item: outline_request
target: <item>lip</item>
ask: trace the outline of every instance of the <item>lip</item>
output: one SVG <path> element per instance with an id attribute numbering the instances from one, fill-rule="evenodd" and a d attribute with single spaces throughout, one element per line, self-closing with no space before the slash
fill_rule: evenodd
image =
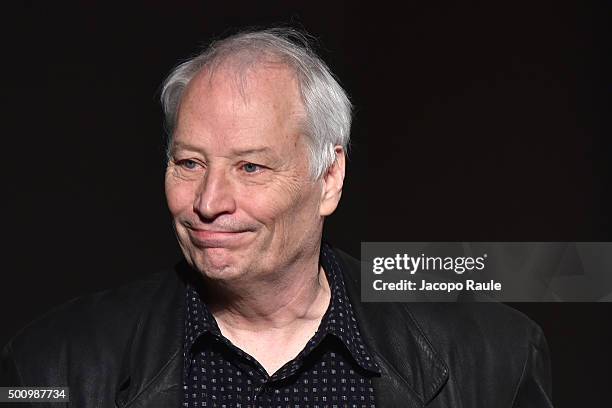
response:
<path id="1" fill-rule="evenodd" d="M 191 240 L 197 247 L 207 248 L 222 247 L 229 247 L 237 244 L 251 231 L 222 231 L 212 230 L 192 229 L 188 229 Z"/>

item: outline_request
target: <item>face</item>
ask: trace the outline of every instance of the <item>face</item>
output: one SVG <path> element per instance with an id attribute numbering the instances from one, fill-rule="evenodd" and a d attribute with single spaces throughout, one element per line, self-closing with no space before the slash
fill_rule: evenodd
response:
<path id="1" fill-rule="evenodd" d="M 184 93 L 170 151 L 170 158 L 165 177 L 166 196 L 182 251 L 190 264 L 208 278 L 218 280 L 277 279 L 275 275 L 289 268 L 295 268 L 318 254 L 323 218 L 336 208 L 341 188 L 341 179 L 327 176 L 320 180 L 312 181 L 309 174 L 308 151 L 300 126 L 304 114 L 297 83 L 287 68 L 262 66 L 250 70 L 240 88 L 234 73 L 221 69 L 212 75 L 202 72 L 192 80 Z"/>

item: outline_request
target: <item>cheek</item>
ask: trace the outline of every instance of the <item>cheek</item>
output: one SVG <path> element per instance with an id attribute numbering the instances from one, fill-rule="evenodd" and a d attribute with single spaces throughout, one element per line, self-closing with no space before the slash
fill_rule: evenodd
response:
<path id="1" fill-rule="evenodd" d="M 263 224 L 272 229 L 299 224 L 303 224 L 311 222 L 316 224 L 318 213 L 317 189 L 307 185 L 299 185 L 299 182 L 268 187 L 263 191 L 253 191 L 243 195 L 243 203 L 242 208 L 253 217 Z"/>
<path id="2" fill-rule="evenodd" d="M 186 183 L 167 179 L 165 185 L 166 198 L 168 207 L 172 215 L 175 216 L 191 208 L 193 204 L 194 190 Z"/>
<path id="3" fill-rule="evenodd" d="M 276 196 L 269 191 L 254 191 L 252 190 L 247 193 L 240 195 L 240 204 L 238 205 L 239 211 L 246 213 L 250 217 L 256 220 L 263 225 L 271 226 L 286 211 L 287 203 L 280 197 Z"/>

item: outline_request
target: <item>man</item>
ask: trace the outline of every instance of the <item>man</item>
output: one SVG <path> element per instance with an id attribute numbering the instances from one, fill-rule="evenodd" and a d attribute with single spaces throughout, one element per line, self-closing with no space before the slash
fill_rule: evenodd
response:
<path id="1" fill-rule="evenodd" d="M 169 133 L 166 193 L 178 240 L 186 260 L 173 271 L 118 289 L 74 300 L 24 329 L 4 349 L 2 360 L 2 386 L 70 386 L 71 406 L 82 407 L 510 407 L 551 407 L 547 349 L 539 328 L 519 314 L 496 304 L 369 304 L 359 302 L 359 262 L 321 241 L 324 218 L 333 213 L 341 197 L 351 117 L 351 103 L 324 63 L 307 46 L 302 36 L 288 29 L 241 33 L 212 44 L 206 51 L 176 68 L 165 82 L 162 95 Z"/>

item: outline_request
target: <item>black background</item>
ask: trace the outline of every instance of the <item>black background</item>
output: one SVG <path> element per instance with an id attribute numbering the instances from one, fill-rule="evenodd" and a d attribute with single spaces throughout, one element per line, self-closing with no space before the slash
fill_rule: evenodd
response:
<path id="1" fill-rule="evenodd" d="M 16 330 L 46 310 L 80 294 L 114 286 L 173 264 L 179 256 L 163 197 L 163 131 L 158 100 L 160 83 L 172 67 L 212 39 L 242 27 L 283 23 L 306 29 L 319 39 L 319 51 L 351 95 L 356 107 L 352 147 L 344 198 L 338 213 L 328 220 L 326 236 L 332 243 L 358 256 L 361 241 L 612 241 L 610 144 L 611 68 L 608 27 L 612 17 L 608 2 L 512 1 L 408 2 L 402 7 L 384 3 L 326 2 L 173 2 L 152 1 L 117 5 L 99 1 L 58 6 L 55 2 L 23 2 L 3 12 L 3 66 L 9 70 L 3 79 L 3 168 L 4 261 L 0 297 L 0 343 L 5 343 Z M 552 353 L 556 407 L 594 406 L 609 400 L 612 329 L 609 304 L 514 304 L 544 328 Z"/>

